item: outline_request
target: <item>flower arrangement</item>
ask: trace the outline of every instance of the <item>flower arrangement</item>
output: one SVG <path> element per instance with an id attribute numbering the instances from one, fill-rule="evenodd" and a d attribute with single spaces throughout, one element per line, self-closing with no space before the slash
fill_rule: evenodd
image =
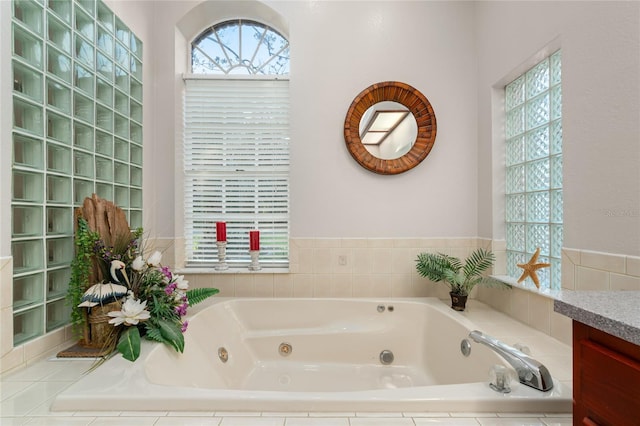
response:
<path id="1" fill-rule="evenodd" d="M 83 218 L 79 217 L 76 240 L 83 242 L 82 251 L 78 242 L 75 264 L 72 264 L 72 272 L 79 269 L 85 273 L 72 274 L 72 284 L 85 287 L 84 292 L 71 291 L 73 305 L 78 309 L 96 309 L 108 306 L 116 308 L 107 312 L 109 328 L 112 338 L 108 339 L 106 344 L 112 353 L 115 348 L 126 360 L 135 361 L 140 355 L 141 337 L 166 344 L 181 353 L 184 349 L 184 333 L 188 326 L 188 321 L 184 319 L 189 307 L 219 292 L 214 288 L 189 289 L 189 282 L 181 275 L 174 274 L 169 267 L 161 265 L 162 255 L 158 250 L 145 258 L 144 251 L 140 246 L 142 229 L 125 233 L 110 246 L 96 233 L 90 230 Z M 104 279 L 99 283 L 86 288 L 89 283 L 90 267 L 78 268 L 78 264 L 89 260 L 99 269 Z M 72 318 L 84 318 L 84 315 L 75 313 Z"/>

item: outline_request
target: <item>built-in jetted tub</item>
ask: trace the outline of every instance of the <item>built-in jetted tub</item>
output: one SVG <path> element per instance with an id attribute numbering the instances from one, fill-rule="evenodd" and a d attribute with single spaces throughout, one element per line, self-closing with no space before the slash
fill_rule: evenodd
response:
<path id="1" fill-rule="evenodd" d="M 185 352 L 180 354 L 162 344 L 144 342 L 140 358 L 134 364 L 117 355 L 62 392 L 53 403 L 52 410 L 76 411 L 131 410 L 173 411 L 362 411 L 571 412 L 571 391 L 555 379 L 553 390 L 542 392 L 514 381 L 509 393 L 496 392 L 489 386 L 489 370 L 495 365 L 510 366 L 497 353 L 484 345 L 469 341 L 471 350 L 467 357 L 461 352 L 461 344 L 477 326 L 437 298 L 395 299 L 236 299 L 214 298 L 192 316 L 185 337 Z"/>

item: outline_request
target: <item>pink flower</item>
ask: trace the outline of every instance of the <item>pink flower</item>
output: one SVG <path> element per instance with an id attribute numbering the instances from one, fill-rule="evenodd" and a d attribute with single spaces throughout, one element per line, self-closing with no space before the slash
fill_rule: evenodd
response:
<path id="1" fill-rule="evenodd" d="M 176 284 L 174 283 L 170 283 L 172 284 L 167 285 L 164 290 L 167 295 L 171 295 L 174 291 L 176 288 Z"/>
<path id="2" fill-rule="evenodd" d="M 189 322 L 187 321 L 189 320 L 185 320 L 182 325 L 181 330 L 182 334 L 183 333 L 187 330 Z"/>
<path id="3" fill-rule="evenodd" d="M 169 280 L 173 279 L 172 278 L 172 274 L 169 267 L 167 266 L 165 266 L 161 268 L 161 270 L 164 276 Z"/>
<path id="4" fill-rule="evenodd" d="M 180 316 L 182 316 L 186 315 L 187 311 L 188 305 L 187 303 L 183 303 L 183 304 L 176 307 L 175 309 L 176 313 Z"/>

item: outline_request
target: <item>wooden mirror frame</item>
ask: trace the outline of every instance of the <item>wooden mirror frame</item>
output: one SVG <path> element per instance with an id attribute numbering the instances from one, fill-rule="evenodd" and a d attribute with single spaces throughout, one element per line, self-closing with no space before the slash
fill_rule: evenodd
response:
<path id="1" fill-rule="evenodd" d="M 353 100 L 346 115 L 344 127 L 344 135 L 347 148 L 351 155 L 362 167 L 379 174 L 389 175 L 403 173 L 415 167 L 427 157 L 435 142 L 437 127 L 435 114 L 431 105 L 425 96 L 419 91 L 408 84 L 392 81 L 387 81 L 374 84 L 365 89 Z M 375 157 L 366 149 L 361 140 L 359 132 L 360 122 L 362 117 L 369 107 L 381 101 L 393 101 L 404 105 L 413 115 L 417 123 L 418 131 L 416 140 L 409 152 L 396 159 L 386 160 Z"/>

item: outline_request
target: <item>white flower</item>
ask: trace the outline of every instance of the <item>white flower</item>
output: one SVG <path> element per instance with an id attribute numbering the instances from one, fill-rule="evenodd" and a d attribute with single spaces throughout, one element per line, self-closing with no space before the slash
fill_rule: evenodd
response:
<path id="1" fill-rule="evenodd" d="M 108 322 L 117 326 L 123 324 L 128 325 L 136 325 L 140 322 L 150 318 L 150 312 L 146 310 L 146 301 L 142 301 L 131 298 L 127 298 L 125 302 L 123 303 L 121 311 L 113 311 L 108 313 L 108 316 L 113 318 Z"/>
<path id="2" fill-rule="evenodd" d="M 157 267 L 160 263 L 161 262 L 162 254 L 160 251 L 155 251 L 149 258 L 147 261 L 148 264 L 152 266 Z"/>
<path id="3" fill-rule="evenodd" d="M 145 262 L 141 256 L 137 256 L 132 263 L 132 269 L 139 272 L 142 271 L 145 265 Z"/>
<path id="4" fill-rule="evenodd" d="M 174 277 L 174 281 L 176 284 L 176 288 L 180 290 L 186 290 L 189 288 L 189 284 L 188 280 L 185 280 L 183 275 L 175 275 Z"/>

